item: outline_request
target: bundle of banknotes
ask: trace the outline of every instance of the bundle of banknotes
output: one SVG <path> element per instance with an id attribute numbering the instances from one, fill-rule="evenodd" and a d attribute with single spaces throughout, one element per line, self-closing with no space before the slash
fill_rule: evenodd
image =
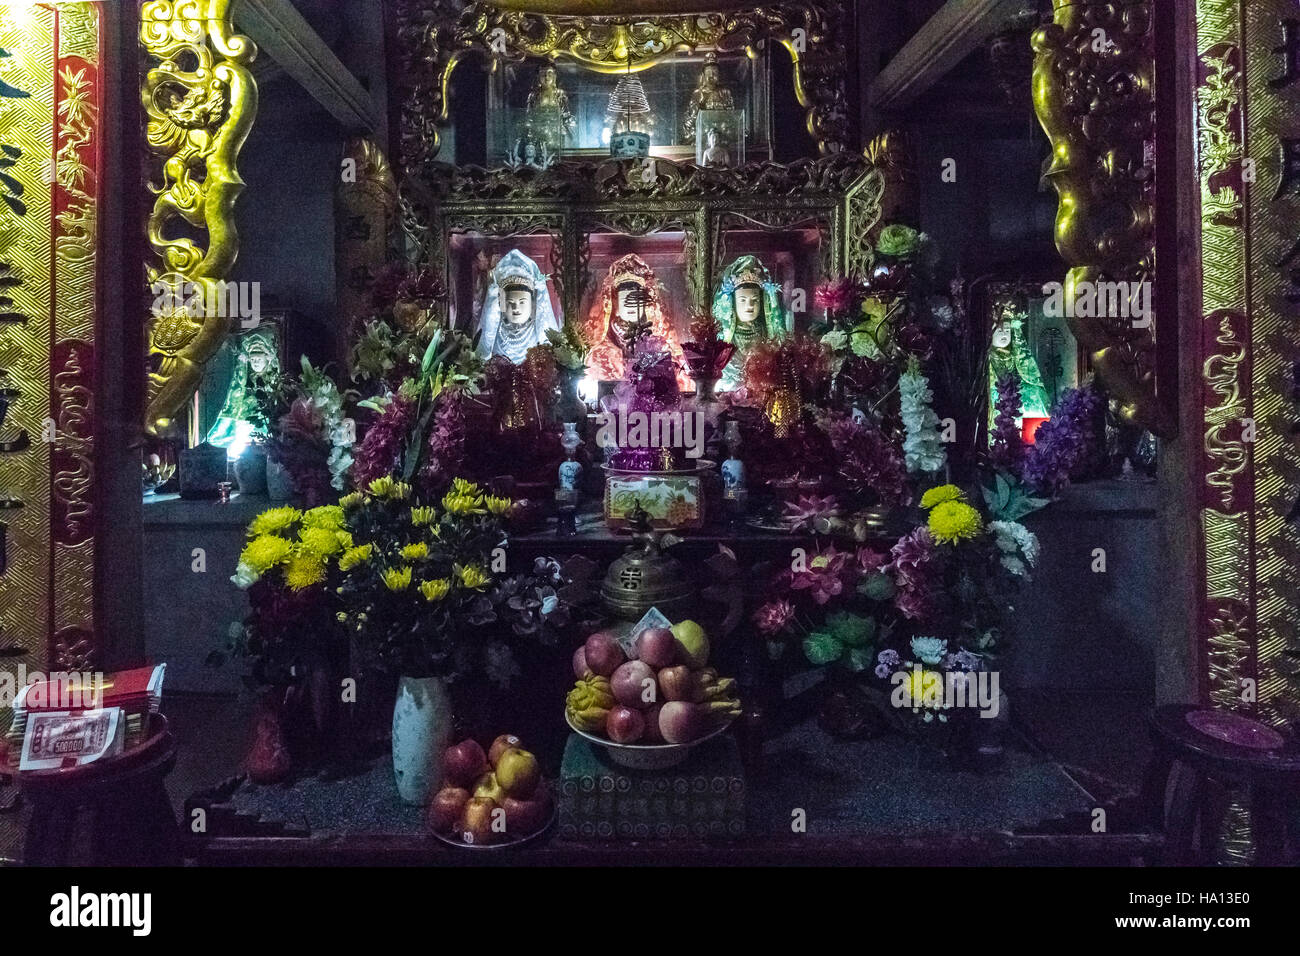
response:
<path id="1" fill-rule="evenodd" d="M 121 753 L 124 748 L 125 721 L 120 707 L 83 711 L 44 711 L 33 714 L 29 717 L 21 751 L 19 771 L 58 769 L 78 766 Z"/>
<path id="2" fill-rule="evenodd" d="M 107 674 L 91 673 L 52 674 L 48 680 L 34 681 L 23 686 L 15 698 L 11 724 L 6 736 L 10 753 L 20 755 L 19 770 L 33 770 L 76 766 L 119 753 L 139 744 L 147 736 L 149 716 L 159 712 L 165 664 Z"/>

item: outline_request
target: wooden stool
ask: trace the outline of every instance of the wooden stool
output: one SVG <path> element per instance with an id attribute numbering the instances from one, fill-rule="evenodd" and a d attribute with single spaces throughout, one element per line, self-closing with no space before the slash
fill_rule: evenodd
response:
<path id="1" fill-rule="evenodd" d="M 22 858 L 27 866 L 126 866 L 179 865 L 181 861 L 178 823 L 163 784 L 175 761 L 175 747 L 164 716 L 151 717 L 149 738 L 118 756 L 73 768 L 19 772 L 17 777 L 25 802 L 31 805 Z"/>
<path id="2" fill-rule="evenodd" d="M 1214 812 L 1210 791 L 1212 784 L 1245 794 L 1250 815 L 1256 865 L 1282 865 L 1300 843 L 1300 833 L 1288 820 L 1288 801 L 1300 797 L 1300 751 L 1275 729 L 1227 710 L 1185 705 L 1171 705 L 1158 708 L 1148 718 L 1156 750 L 1141 795 L 1151 824 L 1163 830 L 1167 839 L 1160 863 L 1167 865 L 1209 865 L 1221 813 Z"/>

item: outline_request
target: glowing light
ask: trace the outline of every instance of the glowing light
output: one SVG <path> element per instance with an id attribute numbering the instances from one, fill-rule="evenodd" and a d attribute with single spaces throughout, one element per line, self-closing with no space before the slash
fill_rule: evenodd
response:
<path id="1" fill-rule="evenodd" d="M 1036 438 L 1036 432 L 1041 425 L 1050 419 L 1043 417 L 1036 417 L 1038 418 L 1025 417 L 1022 423 L 1022 438 L 1025 444 L 1035 444 Z"/>
<path id="2" fill-rule="evenodd" d="M 597 399 L 599 391 L 599 380 L 591 375 L 587 375 L 580 382 L 578 388 L 578 395 L 588 406 L 592 405 Z"/>

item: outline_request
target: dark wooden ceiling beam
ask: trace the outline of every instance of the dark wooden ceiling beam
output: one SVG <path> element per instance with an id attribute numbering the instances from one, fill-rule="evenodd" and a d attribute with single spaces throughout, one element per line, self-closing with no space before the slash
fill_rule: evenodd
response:
<path id="1" fill-rule="evenodd" d="M 930 88 L 978 47 L 1033 5 L 1025 0 L 948 0 L 910 39 L 872 81 L 868 89 L 868 99 L 873 110 L 892 111 L 904 108 Z"/>

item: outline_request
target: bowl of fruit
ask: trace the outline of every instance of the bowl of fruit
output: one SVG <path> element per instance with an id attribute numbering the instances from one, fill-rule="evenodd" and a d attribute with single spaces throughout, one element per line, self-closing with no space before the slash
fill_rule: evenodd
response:
<path id="1" fill-rule="evenodd" d="M 433 797 L 427 811 L 428 828 L 438 839 L 453 846 L 476 849 L 498 849 L 523 843 L 541 834 L 554 819 L 555 809 L 550 788 L 533 754 L 524 749 L 519 737 L 503 733 L 486 750 L 474 739 L 467 739 L 447 748 L 443 755 L 444 785 Z"/>
<path id="2" fill-rule="evenodd" d="M 566 720 L 574 732 L 604 748 L 613 762 L 632 769 L 663 769 L 683 762 L 693 747 L 725 731 L 741 710 L 734 679 L 721 677 L 707 665 L 709 646 L 704 630 L 693 621 L 681 621 L 672 627 L 647 627 L 637 635 L 628 653 L 613 630 L 598 631 L 590 636 L 572 655 L 576 683 L 566 698 Z"/>

